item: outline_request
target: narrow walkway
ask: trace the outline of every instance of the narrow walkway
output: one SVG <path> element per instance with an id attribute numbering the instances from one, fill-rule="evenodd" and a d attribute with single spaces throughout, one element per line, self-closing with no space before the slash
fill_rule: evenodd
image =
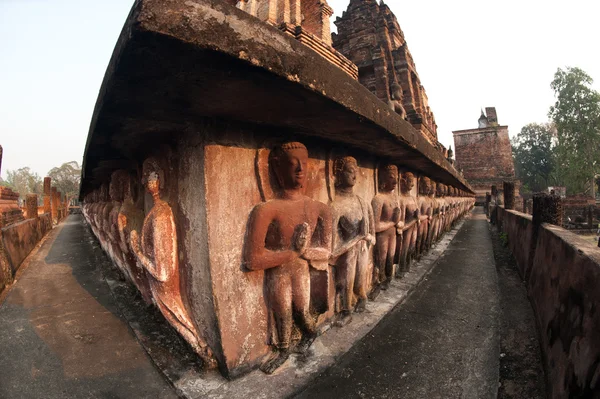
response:
<path id="1" fill-rule="evenodd" d="M 120 313 L 97 260 L 104 256 L 83 224 L 81 216 L 71 215 L 66 221 L 52 231 L 40 249 L 30 258 L 30 262 L 0 307 L 0 398 L 177 398 L 171 387 L 156 369 Z"/>
<path id="2" fill-rule="evenodd" d="M 407 301 L 391 313 L 364 339 L 356 345 L 334 366 L 314 381 L 307 390 L 299 394 L 298 398 L 479 398 L 495 398 L 498 392 L 500 343 L 498 326 L 499 314 L 499 295 L 493 248 L 487 222 L 480 209 L 476 209 L 473 216 L 467 220 L 431 274 Z"/>

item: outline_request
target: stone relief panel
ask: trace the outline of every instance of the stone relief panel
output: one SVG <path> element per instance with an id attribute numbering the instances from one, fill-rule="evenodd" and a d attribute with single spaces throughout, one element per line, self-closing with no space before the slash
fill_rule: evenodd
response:
<path id="1" fill-rule="evenodd" d="M 327 300 L 310 297 L 314 295 L 323 294 L 322 290 L 311 290 L 311 269 L 324 274 L 329 273 L 328 263 L 331 253 L 332 230 L 331 225 L 331 212 L 328 206 L 305 195 L 309 173 L 308 166 L 308 150 L 301 142 L 289 142 L 276 147 L 269 153 L 269 169 L 278 183 L 275 198 L 255 206 L 249 217 L 247 237 L 244 248 L 244 265 L 250 272 L 264 269 L 264 288 L 271 329 L 271 344 L 275 350 L 273 356 L 262 365 L 261 369 L 267 373 L 272 373 L 286 361 L 292 351 L 305 352 L 316 337 L 316 317 L 314 313 L 323 313 L 329 309 L 315 307 L 313 302 L 327 304 Z M 295 343 L 294 328 L 299 332 L 300 339 Z"/>
<path id="2" fill-rule="evenodd" d="M 396 262 L 398 265 L 396 276 L 403 277 L 406 273 L 410 271 L 410 265 L 416 254 L 416 248 L 418 232 L 418 228 L 421 222 L 421 214 L 418 199 L 413 195 L 413 191 L 416 185 L 416 180 L 415 175 L 411 172 L 403 172 L 400 178 L 400 208 L 402 209 L 403 221 L 402 233 L 399 238 L 397 254 L 398 258 Z"/>
<path id="3" fill-rule="evenodd" d="M 388 164 L 378 167 L 378 192 L 372 201 L 372 206 L 374 214 L 376 238 L 374 254 L 374 266 L 373 289 L 370 295 L 371 300 L 376 299 L 381 290 L 387 290 L 394 275 L 394 262 L 396 258 L 397 241 L 404 225 L 402 211 L 397 191 L 398 179 L 398 169 L 396 165 Z"/>
<path id="4" fill-rule="evenodd" d="M 154 303 L 169 322 L 184 338 L 200 356 L 207 367 L 216 367 L 216 362 L 211 350 L 200 336 L 183 302 L 180 281 L 178 248 L 176 223 L 171 206 L 161 196 L 161 191 L 164 187 L 164 172 L 156 158 L 149 158 L 144 161 L 143 168 L 143 184 L 153 200 L 152 207 L 145 217 L 141 231 L 131 230 L 130 235 L 130 245 L 134 255 L 144 268 L 149 277 L 149 284 Z"/>
<path id="5" fill-rule="evenodd" d="M 360 153 L 348 155 L 345 150 L 295 142 L 279 144 L 256 137 L 238 146 L 230 145 L 238 133 L 233 131 L 226 136 L 209 133 L 205 136 L 190 134 L 178 143 L 174 153 L 147 158 L 142 165 L 114 171 L 109 180 L 85 196 L 83 211 L 104 249 L 147 301 L 155 303 L 166 319 L 192 347 L 210 368 L 219 365 L 226 375 L 234 377 L 257 367 L 272 374 L 294 353 L 306 353 L 315 338 L 332 324 L 341 328 L 352 322 L 353 313 L 364 311 L 369 299 L 374 300 L 392 281 L 410 271 L 410 264 L 439 239 L 470 206 L 471 200 L 451 197 L 445 193 L 460 193 L 414 174 Z"/>
<path id="6" fill-rule="evenodd" d="M 335 268 L 335 272 L 337 325 L 342 326 L 348 324 L 352 318 L 352 311 L 363 312 L 366 307 L 369 280 L 368 275 L 372 252 L 371 247 L 375 245 L 375 230 L 373 210 L 370 203 L 354 192 L 359 172 L 356 159 L 349 156 L 336 158 L 333 164 L 333 171 L 335 182 L 335 198 L 331 204 L 333 215 L 333 248 L 330 261 Z"/>

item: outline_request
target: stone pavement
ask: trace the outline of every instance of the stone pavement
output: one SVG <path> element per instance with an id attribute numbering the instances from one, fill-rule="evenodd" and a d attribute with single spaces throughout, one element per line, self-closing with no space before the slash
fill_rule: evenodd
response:
<path id="1" fill-rule="evenodd" d="M 71 215 L 67 220 L 52 231 L 39 249 L 34 251 L 0 307 L 0 398 L 177 398 L 176 394 L 151 361 L 122 316 L 103 276 L 103 272 L 97 259 L 103 255 L 83 224 L 80 215 Z"/>
<path id="2" fill-rule="evenodd" d="M 498 330 L 499 296 L 493 249 L 486 220 L 480 208 L 476 208 L 473 217 L 466 221 L 430 275 L 404 304 L 393 311 L 366 337 L 358 343 L 331 368 L 312 383 L 297 398 L 475 398 L 496 398 L 499 379 L 499 334 Z"/>

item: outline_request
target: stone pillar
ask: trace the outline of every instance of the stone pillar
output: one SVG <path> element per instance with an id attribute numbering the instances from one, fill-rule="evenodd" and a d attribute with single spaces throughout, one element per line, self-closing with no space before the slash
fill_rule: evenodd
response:
<path id="1" fill-rule="evenodd" d="M 43 191 L 44 189 L 44 195 L 43 199 L 44 203 L 44 210 L 43 208 L 44 213 L 51 213 L 51 197 L 52 193 L 51 188 L 51 178 L 49 177 L 45 177 L 44 180 Z"/>
<path id="2" fill-rule="evenodd" d="M 560 196 L 542 193 L 540 194 L 535 194 L 533 198 L 533 220 L 534 226 L 539 226 L 543 223 L 550 223 L 558 226 L 562 226 L 563 214 L 562 200 Z"/>
<path id="3" fill-rule="evenodd" d="M 38 196 L 35 194 L 27 194 L 26 199 L 26 215 L 27 219 L 38 218 Z"/>
<path id="4" fill-rule="evenodd" d="M 515 204 L 515 184 L 512 182 L 503 182 L 504 200 L 504 206 L 506 210 L 514 210 Z"/>
<path id="5" fill-rule="evenodd" d="M 51 210 L 52 220 L 56 222 L 58 222 L 58 209 L 59 203 L 57 189 L 56 187 L 52 187 L 51 196 Z"/>

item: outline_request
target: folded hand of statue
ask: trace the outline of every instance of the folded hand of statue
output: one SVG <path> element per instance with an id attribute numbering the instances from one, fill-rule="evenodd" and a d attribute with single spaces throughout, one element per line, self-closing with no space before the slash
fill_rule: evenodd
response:
<path id="1" fill-rule="evenodd" d="M 296 226 L 292 239 L 292 243 L 295 251 L 301 256 L 305 253 L 308 248 L 310 244 L 310 225 L 306 222 Z"/>

